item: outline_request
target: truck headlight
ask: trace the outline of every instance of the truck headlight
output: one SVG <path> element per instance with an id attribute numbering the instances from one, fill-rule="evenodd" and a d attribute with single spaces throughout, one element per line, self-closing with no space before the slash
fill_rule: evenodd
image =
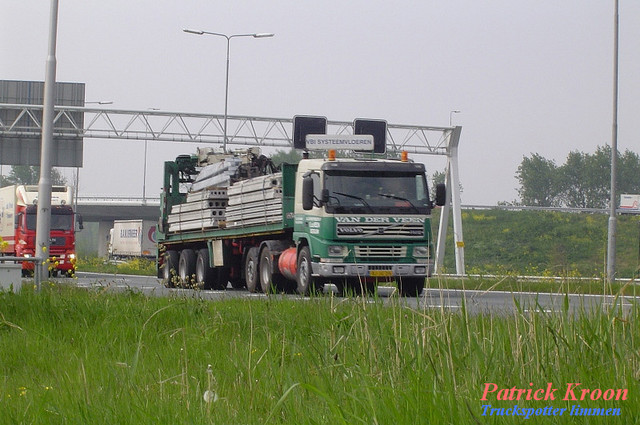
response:
<path id="1" fill-rule="evenodd" d="M 336 245 L 331 245 L 329 246 L 328 247 L 328 255 L 332 257 L 340 257 L 344 256 L 345 248 L 344 246 Z"/>
<path id="2" fill-rule="evenodd" d="M 413 248 L 413 256 L 416 257 L 427 257 L 429 254 L 429 248 L 425 246 L 417 246 Z"/>

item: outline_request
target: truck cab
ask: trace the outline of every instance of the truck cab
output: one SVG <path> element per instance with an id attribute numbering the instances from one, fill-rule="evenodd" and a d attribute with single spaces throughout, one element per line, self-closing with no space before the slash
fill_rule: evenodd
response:
<path id="1" fill-rule="evenodd" d="M 15 185 L 3 188 L 0 200 L 5 199 L 2 206 L 4 217 L 13 217 L 13 226 L 9 227 L 8 223 L 2 227 L 3 231 L 2 237 L 9 242 L 6 253 L 20 257 L 35 257 L 37 212 L 38 208 L 37 201 L 38 187 L 34 185 Z M 72 205 L 72 188 L 67 186 L 52 186 L 51 198 L 50 244 L 49 251 L 49 268 L 52 275 L 56 275 L 61 272 L 71 276 L 76 269 L 75 238 L 76 217 Z M 34 262 L 24 261 L 22 265 L 22 272 L 25 276 L 31 274 L 34 268 Z M 78 216 L 78 225 L 82 225 Z"/>
<path id="2" fill-rule="evenodd" d="M 401 292 L 414 295 L 422 290 L 425 277 L 431 274 L 434 263 L 432 235 L 429 220 L 433 206 L 429 196 L 424 165 L 405 160 L 359 159 L 338 159 L 330 154 L 328 159 L 304 159 L 298 166 L 296 181 L 294 237 L 299 252 L 306 251 L 303 256 L 308 253 L 309 259 L 298 265 L 298 269 L 308 267 L 309 282 L 329 280 L 341 289 L 347 286 L 354 290 L 372 290 L 376 282 L 395 280 Z M 444 199 L 437 199 L 439 205 Z"/>

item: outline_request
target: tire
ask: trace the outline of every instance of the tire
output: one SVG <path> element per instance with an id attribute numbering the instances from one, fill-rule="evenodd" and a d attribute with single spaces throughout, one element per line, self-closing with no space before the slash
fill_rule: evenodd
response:
<path id="1" fill-rule="evenodd" d="M 192 249 L 185 249 L 180 252 L 178 267 L 178 274 L 180 282 L 183 287 L 190 287 L 192 279 L 195 273 L 196 257 L 196 252 Z"/>
<path id="2" fill-rule="evenodd" d="M 424 287 L 424 283 L 425 279 L 421 277 L 416 278 L 414 277 L 412 278 L 399 278 L 397 281 L 398 291 L 400 296 L 411 297 L 418 297 L 422 291 Z"/>
<path id="3" fill-rule="evenodd" d="M 217 289 L 217 274 L 215 269 L 209 266 L 209 252 L 207 248 L 198 250 L 197 255 L 195 267 L 195 273 L 196 283 L 201 284 L 203 289 Z"/>
<path id="4" fill-rule="evenodd" d="M 245 280 L 247 289 L 249 292 L 253 293 L 257 292 L 260 288 L 258 282 L 258 254 L 259 252 L 257 247 L 251 247 L 247 252 L 244 267 Z"/>
<path id="5" fill-rule="evenodd" d="M 260 285 L 262 292 L 267 293 L 275 293 L 277 290 L 276 285 L 273 278 L 274 276 L 273 270 L 274 270 L 273 264 L 273 260 L 271 252 L 268 247 L 264 247 L 261 252 L 259 258 L 259 279 Z"/>
<path id="6" fill-rule="evenodd" d="M 171 288 L 176 286 L 177 280 L 177 271 L 179 260 L 179 253 L 174 250 L 167 250 L 164 255 L 164 260 L 162 273 L 163 275 L 163 284 L 167 287 Z"/>
<path id="7" fill-rule="evenodd" d="M 296 285 L 297 283 L 296 290 L 299 295 L 308 295 L 312 292 L 321 292 L 324 286 L 319 283 L 318 279 L 312 276 L 312 270 L 311 257 L 309 248 L 306 246 L 301 248 L 298 257 L 297 266 Z"/>
<path id="8" fill-rule="evenodd" d="M 274 263 L 273 256 L 270 249 L 265 246 L 260 253 L 258 266 L 260 287 L 264 293 L 293 292 L 295 286 L 293 281 L 289 281 L 282 275 L 278 271 L 277 267 Z"/>

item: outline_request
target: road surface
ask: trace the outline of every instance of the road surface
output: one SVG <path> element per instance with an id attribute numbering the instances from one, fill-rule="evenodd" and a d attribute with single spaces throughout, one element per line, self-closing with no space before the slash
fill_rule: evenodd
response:
<path id="1" fill-rule="evenodd" d="M 459 311 L 464 305 L 469 313 L 513 314 L 520 307 L 524 312 L 533 311 L 541 313 L 561 312 L 568 305 L 569 312 L 588 311 L 600 308 L 609 309 L 614 306 L 621 307 L 626 311 L 638 302 L 638 298 L 628 297 L 617 298 L 607 295 L 572 295 L 524 292 L 487 291 L 426 288 L 420 297 L 404 299 L 408 307 L 420 309 L 429 308 L 444 309 L 450 311 Z M 245 290 L 228 289 L 224 290 L 198 290 L 174 288 L 165 288 L 161 283 L 160 279 L 146 276 L 115 275 L 78 272 L 74 281 L 78 287 L 85 288 L 107 287 L 113 290 L 132 290 L 139 291 L 147 295 L 160 296 L 173 296 L 198 297 L 203 299 L 218 300 L 232 298 L 267 298 L 268 295 L 250 293 Z M 376 302 L 391 303 L 395 298 L 395 287 L 379 287 L 377 300 L 373 297 L 368 297 L 367 302 Z M 303 299 L 299 295 L 269 295 L 294 299 Z M 333 288 L 327 285 L 324 292 L 331 292 Z"/>

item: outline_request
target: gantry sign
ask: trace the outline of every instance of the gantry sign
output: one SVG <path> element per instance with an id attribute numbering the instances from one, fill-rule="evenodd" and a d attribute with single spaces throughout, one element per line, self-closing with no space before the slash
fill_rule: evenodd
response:
<path id="1" fill-rule="evenodd" d="M 5 132 L 0 140 L 0 165 L 40 165 L 41 151 L 40 152 L 43 114 L 42 106 L 44 101 L 44 83 L 40 81 L 24 81 L 0 80 L 0 102 L 3 106 L 0 110 L 0 123 L 12 123 L 8 126 L 9 132 Z M 56 125 L 59 131 L 54 136 L 52 142 L 52 162 L 54 166 L 69 167 L 82 167 L 83 148 L 82 133 L 76 130 L 84 126 L 82 110 L 75 110 L 56 117 Z M 54 96 L 56 105 L 80 106 L 84 105 L 85 83 L 73 83 L 59 82 L 55 84 Z M 23 104 L 16 107 L 10 106 L 17 103 Z M 34 108 L 23 108 L 27 105 L 36 107 Z"/>
<path id="2" fill-rule="evenodd" d="M 54 137 L 72 137 L 197 143 L 222 145 L 224 136 L 224 115 L 156 111 L 123 110 L 67 106 L 55 106 Z M 443 127 L 387 124 L 386 152 L 406 151 L 415 154 L 447 156 L 446 181 L 448 202 L 443 208 L 440 220 L 436 253 L 436 271 L 442 270 L 449 213 L 453 210 L 453 224 L 456 266 L 456 274 L 465 275 L 458 163 L 458 146 L 462 127 Z M 293 118 L 275 118 L 229 115 L 227 119 L 227 145 L 293 148 Z M 0 104 L 0 164 L 2 160 L 2 148 L 6 141 L 18 137 L 40 137 L 42 124 L 35 118 L 42 115 L 42 105 Z M 353 134 L 353 122 L 327 121 L 327 134 Z M 84 125 L 76 117 L 82 113 Z"/>

